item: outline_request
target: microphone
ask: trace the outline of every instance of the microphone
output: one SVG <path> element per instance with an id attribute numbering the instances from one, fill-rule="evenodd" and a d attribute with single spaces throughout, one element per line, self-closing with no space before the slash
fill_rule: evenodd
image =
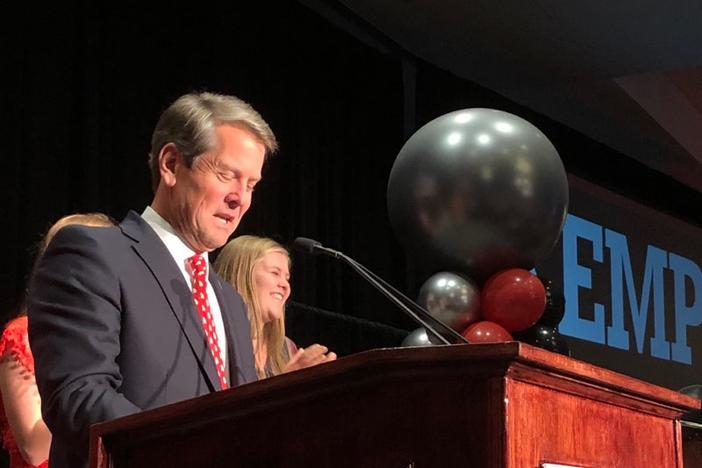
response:
<path id="1" fill-rule="evenodd" d="M 465 338 L 440 320 L 434 317 L 425 309 L 407 297 L 399 291 L 376 275 L 364 266 L 353 259 L 338 251 L 325 247 L 318 241 L 298 236 L 293 243 L 293 247 L 298 250 L 313 255 L 324 254 L 343 261 L 349 265 L 353 270 L 370 283 L 411 318 L 444 344 L 461 343 L 470 343 Z M 439 332 L 437 328 L 441 330 L 450 337 L 451 341 Z"/>
<path id="2" fill-rule="evenodd" d="M 299 237 L 294 240 L 293 246 L 299 250 L 309 254 L 316 255 L 323 254 L 331 256 L 335 258 L 340 258 L 343 254 L 335 250 L 329 248 L 323 247 L 321 243 L 315 240 L 303 237 Z"/>

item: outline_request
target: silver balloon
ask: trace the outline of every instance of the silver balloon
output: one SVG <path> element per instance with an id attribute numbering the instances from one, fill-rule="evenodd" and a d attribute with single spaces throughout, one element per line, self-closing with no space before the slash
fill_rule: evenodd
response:
<path id="1" fill-rule="evenodd" d="M 438 319 L 460 333 L 470 324 L 480 319 L 480 292 L 472 281 L 457 274 L 449 272 L 439 272 L 427 279 L 420 289 L 418 301 L 433 317 Z"/>
<path id="2" fill-rule="evenodd" d="M 568 183 L 563 165 L 555 148 L 542 132 L 524 119 L 503 111 L 477 108 L 453 112 L 442 116 L 421 127 L 403 146 L 392 168 L 387 189 L 389 216 L 396 234 L 410 251 L 424 257 L 425 263 L 436 269 L 457 269 L 480 283 L 496 272 L 508 268 L 531 269 L 551 251 L 560 235 L 568 208 Z"/>
<path id="3" fill-rule="evenodd" d="M 679 390 L 681 394 L 682 393 L 702 401 L 702 384 L 693 384 L 695 385 L 690 385 L 683 388 Z"/>
<path id="4" fill-rule="evenodd" d="M 401 344 L 401 347 L 415 347 L 432 346 L 435 344 L 429 340 L 426 330 L 422 326 L 412 332 L 404 338 Z"/>

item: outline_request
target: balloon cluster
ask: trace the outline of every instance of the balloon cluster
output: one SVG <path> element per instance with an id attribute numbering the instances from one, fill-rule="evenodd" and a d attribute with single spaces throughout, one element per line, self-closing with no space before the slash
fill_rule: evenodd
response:
<path id="1" fill-rule="evenodd" d="M 394 163 L 388 183 L 388 209 L 392 225 L 403 244 L 414 253 L 420 262 L 438 272 L 426 280 L 420 290 L 418 301 L 432 315 L 463 335 L 469 342 L 493 342 L 517 339 L 564 354 L 569 354 L 568 345 L 555 329 L 563 316 L 564 303 L 562 294 L 550 280 L 543 280 L 529 271 L 551 251 L 560 236 L 568 207 L 568 185 L 565 170 L 556 150 L 546 136 L 526 120 L 503 111 L 477 108 L 458 111 L 441 116 L 420 128 L 404 145 Z M 424 330 L 415 330 L 402 344 L 408 346 L 432 345 Z"/>
<path id="2" fill-rule="evenodd" d="M 541 278 L 524 269 L 508 269 L 497 273 L 487 280 L 481 291 L 472 280 L 455 272 L 440 272 L 433 275 L 424 283 L 420 291 L 418 302 L 434 317 L 442 321 L 464 336 L 468 341 L 474 343 L 511 341 L 516 339 L 545 349 L 567 355 L 571 354 L 567 343 L 556 329 L 564 314 L 564 299 L 562 293 L 551 280 Z M 422 327 L 407 335 L 401 346 L 430 346 L 434 344 Z"/>

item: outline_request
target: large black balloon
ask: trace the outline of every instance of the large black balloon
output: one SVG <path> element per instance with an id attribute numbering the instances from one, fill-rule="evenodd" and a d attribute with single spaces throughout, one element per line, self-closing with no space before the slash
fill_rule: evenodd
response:
<path id="1" fill-rule="evenodd" d="M 565 171 L 556 149 L 541 131 L 522 118 L 499 110 L 476 108 L 452 112 L 433 120 L 419 129 L 405 144 L 397 157 L 390 174 L 387 193 L 390 219 L 397 236 L 414 255 L 421 255 L 427 264 L 440 269 L 457 269 L 480 283 L 494 273 L 507 268 L 530 269 L 551 251 L 561 233 L 568 206 L 568 185 Z"/>
<path id="2" fill-rule="evenodd" d="M 556 329 L 548 326 L 537 324 L 522 332 L 516 333 L 513 335 L 516 340 L 551 351 L 568 356 L 570 356 L 570 349 L 566 340 L 558 333 Z"/>

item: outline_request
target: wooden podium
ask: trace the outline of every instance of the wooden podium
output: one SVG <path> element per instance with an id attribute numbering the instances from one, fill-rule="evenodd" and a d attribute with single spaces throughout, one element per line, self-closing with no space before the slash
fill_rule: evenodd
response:
<path id="1" fill-rule="evenodd" d="M 515 342 L 496 344 L 480 344 L 375 350 L 340 359 L 330 363 L 93 426 L 91 433 L 91 467 L 346 467 L 363 468 L 378 467 L 419 468 L 432 467 L 548 467 L 549 463 L 588 468 L 682 467 L 680 414 L 701 407 L 696 399 L 560 355 Z"/>

